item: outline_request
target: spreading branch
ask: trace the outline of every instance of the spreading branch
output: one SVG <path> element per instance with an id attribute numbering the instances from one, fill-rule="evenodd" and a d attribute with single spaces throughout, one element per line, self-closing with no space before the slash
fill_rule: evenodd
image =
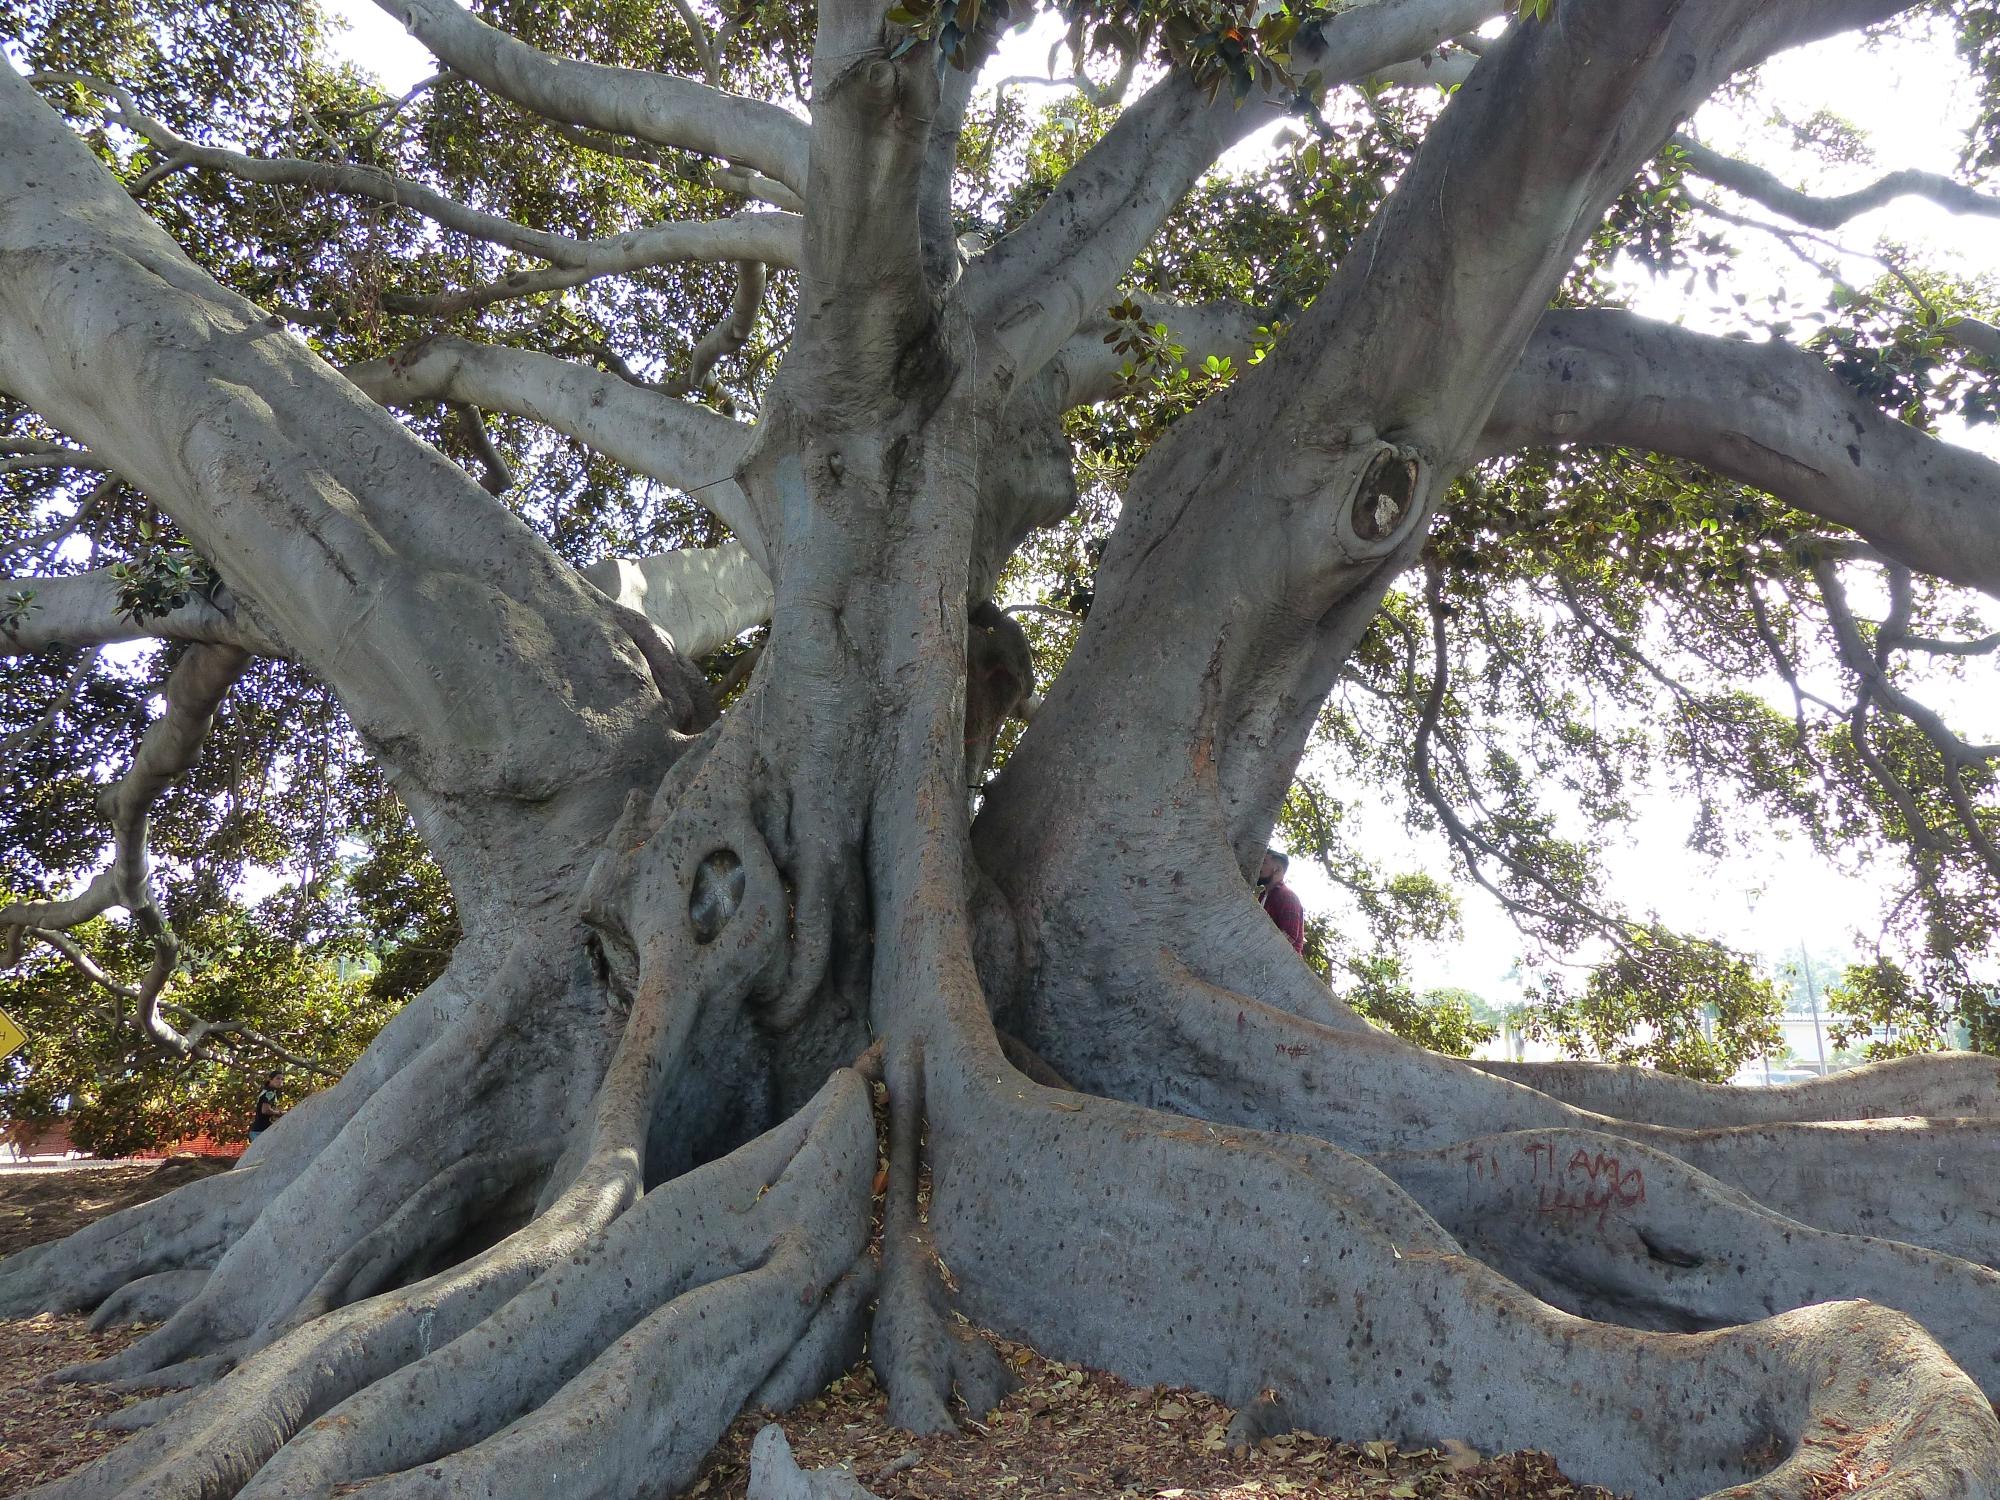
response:
<path id="1" fill-rule="evenodd" d="M 1262 98 L 1239 107 L 1229 98 L 1211 99 L 1184 69 L 1176 68 L 1147 91 L 1064 176 L 1047 203 L 995 246 L 967 272 L 967 295 L 973 306 L 993 321 L 1023 375 L 1035 369 L 1102 305 L 1148 242 L 1217 158 L 1236 142 L 1277 116 L 1278 101 Z M 1492 0 L 1382 0 L 1340 12 L 1293 40 L 1295 68 L 1318 71 L 1330 87 L 1432 51 L 1455 33 L 1475 28 L 1502 11 Z"/>
<path id="2" fill-rule="evenodd" d="M 346 376 L 375 400 L 386 402 L 454 401 L 528 418 L 581 441 L 634 471 L 688 492 L 727 525 L 760 562 L 764 560 L 766 531 L 734 477 L 751 445 L 753 430 L 709 410 L 600 370 L 539 353 L 439 336 L 396 356 L 348 366 Z"/>
<path id="3" fill-rule="evenodd" d="M 896 381 L 907 378 L 909 353 L 935 321 L 922 244 L 923 165 L 947 91 L 930 60 L 912 49 L 892 60 L 882 10 L 870 0 L 821 0 L 813 63 L 812 181 L 793 355 L 805 367 L 800 376 L 820 386 L 847 379 L 886 407 Z"/>
<path id="4" fill-rule="evenodd" d="M 409 315 L 445 318 L 503 301 L 564 290 L 590 281 L 676 261 L 758 262 L 793 267 L 800 259 L 801 220 L 795 214 L 754 211 L 709 221 L 674 221 L 647 226 L 597 241 L 579 242 L 576 260 L 571 265 L 517 271 L 480 286 L 447 292 L 420 294 L 385 292 L 378 300 L 385 310 Z"/>
<path id="5" fill-rule="evenodd" d="M 0 474 L 61 469 L 91 472 L 105 470 L 108 466 L 87 450 L 72 446 L 29 439 L 0 439 Z"/>
<path id="6" fill-rule="evenodd" d="M 742 261 L 735 267 L 735 284 L 729 309 L 704 334 L 691 354 L 688 369 L 682 377 L 664 387 L 665 394 L 676 397 L 687 395 L 703 388 L 717 362 L 741 350 L 754 331 L 762 305 L 768 279 L 766 265 L 756 261 Z"/>
<path id="7" fill-rule="evenodd" d="M 139 108 L 132 95 L 120 85 L 91 75 L 63 72 L 31 74 L 31 83 L 57 82 L 82 85 L 110 99 L 117 106 L 106 118 L 142 137 L 167 158 L 183 167 L 199 167 L 255 184 L 302 187 L 363 198 L 417 212 L 448 229 L 567 267 L 583 267 L 601 246 L 557 232 L 539 229 L 466 205 L 417 181 L 371 166 L 285 157 L 264 157 L 190 141 Z"/>
<path id="8" fill-rule="evenodd" d="M 274 638 L 339 695 L 361 735 L 399 747 L 408 796 L 426 800 L 439 828 L 498 782 L 514 792 L 503 813 L 529 841 L 545 836 L 547 800 L 562 797 L 538 747 L 568 740 L 607 767 L 656 760 L 666 711 L 618 613 L 491 496 L 248 302 L 196 267 L 18 72 L 0 67 L 0 151 L 15 172 L 0 202 L 0 386 L 97 454 L 168 516 Z M 509 701 L 509 737 L 495 737 L 479 706 Z M 409 672 L 411 652 L 444 651 L 450 670 Z M 143 360 L 110 355 L 135 328 L 146 335 Z M 531 617 L 546 625 L 533 639 L 503 622 Z M 484 639 L 490 645 L 451 653 L 452 644 Z"/>
<path id="9" fill-rule="evenodd" d="M 621 604 L 639 611 L 669 637 L 682 656 L 698 661 L 771 617 L 774 593 L 768 575 L 738 542 L 711 548 L 687 548 L 645 558 L 611 558 L 583 569 L 585 576 Z"/>
<path id="10" fill-rule="evenodd" d="M 564 123 L 712 156 L 755 169 L 803 195 L 806 191 L 809 126 L 776 106 L 673 75 L 552 57 L 494 28 L 450 0 L 377 0 L 446 66 L 532 112 Z"/>
<path id="11" fill-rule="evenodd" d="M 235 646 L 203 643 L 192 646 L 170 672 L 163 693 L 166 709 L 144 732 L 127 773 L 99 793 L 99 805 L 110 824 L 114 847 L 110 864 L 76 895 L 55 901 L 22 901 L 0 908 L 7 963 L 18 963 L 24 938 L 43 940 L 110 999 L 112 1016 L 178 1057 L 246 1066 L 233 1050 L 247 1045 L 266 1055 L 325 1073 L 332 1071 L 291 1053 L 252 1028 L 233 1022 L 209 1022 L 163 1000 L 163 991 L 179 965 L 179 941 L 154 894 L 147 832 L 152 808 L 166 788 L 195 763 L 221 703 L 252 659 Z M 126 911 L 152 951 L 148 971 L 136 985 L 116 980 L 68 935 L 68 930 L 115 909 Z M 231 1047 L 222 1050 L 210 1038 L 227 1037 Z"/>
<path id="12" fill-rule="evenodd" d="M 1970 745 L 1951 730 L 1937 712 L 1900 689 L 1890 677 L 1887 666 L 1892 643 L 1905 636 L 1912 602 L 1907 571 L 1890 569 L 1892 612 L 1872 643 L 1864 635 L 1835 564 L 1821 557 L 1812 561 L 1812 574 L 1826 607 L 1842 662 L 1862 684 L 1852 718 L 1858 744 L 1865 740 L 1867 720 L 1878 704 L 1917 729 L 1943 762 L 1943 788 L 1965 837 L 1990 871 L 2000 878 L 2000 851 L 1988 831 L 1962 774 L 1970 768 L 1989 766 L 2000 754 L 2000 745 Z M 1914 834 L 1929 833 L 1928 822 L 1910 800 L 1900 796 L 1896 799 Z"/>
<path id="13" fill-rule="evenodd" d="M 1929 436 L 1878 411 L 1810 354 L 1781 342 L 1754 343 L 1710 337 L 1613 310 L 1548 313 L 1489 417 L 1480 448 L 1490 454 L 1532 444 L 1584 443 L 1626 446 L 1685 457 L 1777 496 L 1799 509 L 1856 531 L 1887 559 L 2000 596 L 2000 463 Z"/>
<path id="14" fill-rule="evenodd" d="M 1974 317 L 1960 316 L 1946 322 L 1940 330 L 1960 347 L 1996 364 L 2000 364 L 2000 328 Z"/>
<path id="15" fill-rule="evenodd" d="M 25 653 L 53 646 L 90 647 L 143 639 L 185 641 L 232 647 L 266 656 L 285 655 L 277 643 L 240 616 L 234 599 L 224 588 L 207 597 L 197 591 L 163 614 L 142 616 L 124 608 L 119 582 L 109 568 L 74 575 L 51 577 L 23 576 L 0 578 L 0 653 Z"/>
<path id="16" fill-rule="evenodd" d="M 1167 342 L 1184 350 L 1186 363 L 1197 367 L 1209 355 L 1243 361 L 1256 348 L 1260 329 L 1268 327 L 1274 315 L 1239 303 L 1221 301 L 1198 304 L 1179 304 L 1144 298 L 1134 292 L 1129 298 L 1139 309 L 1138 321 L 1150 330 L 1165 325 Z M 1081 406 L 1108 399 L 1122 392 L 1122 371 L 1129 358 L 1115 348 L 1121 327 L 1101 316 L 1089 319 L 1063 345 L 1052 362 L 1063 388 L 1063 406 Z"/>
<path id="17" fill-rule="evenodd" d="M 1793 221 L 1822 230 L 1832 230 L 1903 197 L 1921 197 L 1953 213 L 2000 217 L 2000 197 L 1984 194 L 1942 175 L 1914 170 L 1900 170 L 1886 174 L 1866 187 L 1838 195 L 1813 195 L 1788 186 L 1767 169 L 1720 153 L 1680 134 L 1673 141 L 1694 173 Z"/>

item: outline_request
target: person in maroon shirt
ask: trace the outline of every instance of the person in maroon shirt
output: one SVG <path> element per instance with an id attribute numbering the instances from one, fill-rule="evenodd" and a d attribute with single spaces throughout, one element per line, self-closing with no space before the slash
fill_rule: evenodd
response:
<path id="1" fill-rule="evenodd" d="M 1303 952 L 1304 934 L 1303 909 L 1300 901 L 1283 881 L 1289 862 L 1287 855 L 1274 849 L 1266 849 L 1257 881 L 1260 903 L 1296 951 Z"/>

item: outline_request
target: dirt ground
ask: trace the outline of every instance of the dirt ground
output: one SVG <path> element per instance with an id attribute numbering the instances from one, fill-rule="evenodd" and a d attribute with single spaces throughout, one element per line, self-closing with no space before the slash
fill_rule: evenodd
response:
<path id="1" fill-rule="evenodd" d="M 750 1443 L 766 1421 L 779 1420 L 802 1466 L 842 1464 L 885 1500 L 1074 1500 L 1130 1496 L 1156 1500 L 1615 1500 L 1606 1490 L 1571 1485 L 1547 1457 L 1533 1452 L 1486 1458 L 1459 1444 L 1405 1453 L 1385 1442 L 1343 1442 L 1297 1432 L 1233 1451 L 1224 1437 L 1233 1412 L 1213 1398 L 1184 1389 L 1134 1387 L 1103 1373 L 1046 1359 L 1029 1348 L 995 1339 L 1022 1384 L 999 1408 L 957 1433 L 921 1440 L 887 1424 L 885 1399 L 865 1367 L 839 1379 L 824 1395 L 788 1414 L 747 1413 L 732 1426 L 687 1494 L 705 1500 L 744 1500 Z M 99 1417 L 139 1398 L 48 1379 L 66 1365 L 109 1354 L 138 1336 L 132 1327 L 91 1334 L 82 1318 L 46 1316 L 0 1323 L 0 1498 L 17 1494 L 106 1451 L 122 1437 L 93 1428 Z M 9 1253 L 218 1169 L 210 1158 L 178 1158 L 162 1164 L 0 1173 L 0 1253 Z"/>
<path id="2" fill-rule="evenodd" d="M 11 1496 L 109 1450 L 121 1437 L 93 1429 L 97 1419 L 137 1398 L 107 1393 L 89 1386 L 51 1383 L 46 1377 L 62 1367 L 111 1354 L 138 1336 L 136 1328 L 90 1333 L 83 1318 L 43 1316 L 25 1320 L 0 1320 L 0 1497 Z M 97 1218 L 230 1166 L 230 1159 L 187 1156 L 149 1163 L 0 1169 L 0 1256 L 70 1233 Z"/>
<path id="3" fill-rule="evenodd" d="M 81 1164 L 58 1168 L 33 1166 L 0 1168 L 0 1257 L 43 1241 L 61 1237 L 106 1214 L 142 1202 L 217 1171 L 228 1169 L 233 1163 L 229 1157 L 172 1156 L 162 1161 L 124 1164 Z"/>

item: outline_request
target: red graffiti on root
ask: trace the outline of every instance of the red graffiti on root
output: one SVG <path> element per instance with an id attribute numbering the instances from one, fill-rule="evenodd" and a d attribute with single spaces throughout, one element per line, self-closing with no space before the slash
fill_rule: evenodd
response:
<path id="1" fill-rule="evenodd" d="M 1625 1166 L 1618 1157 L 1578 1147 L 1564 1162 L 1554 1141 L 1529 1143 L 1525 1148 L 1531 1162 L 1531 1178 L 1537 1185 L 1537 1212 L 1546 1215 L 1567 1215 L 1577 1219 L 1595 1218 L 1597 1228 L 1602 1231 L 1611 1213 L 1634 1207 L 1646 1201 L 1643 1171 L 1638 1165 Z"/>

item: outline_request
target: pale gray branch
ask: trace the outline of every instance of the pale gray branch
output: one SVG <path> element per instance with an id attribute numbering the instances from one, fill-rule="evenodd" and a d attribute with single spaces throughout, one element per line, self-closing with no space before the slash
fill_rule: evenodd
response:
<path id="1" fill-rule="evenodd" d="M 1888 643 L 1897 649 L 1913 650 L 1933 655 L 1970 656 L 1987 655 L 2000 648 L 2000 631 L 1970 640 L 1948 640 L 1904 634 L 1896 637 Z"/>
<path id="2" fill-rule="evenodd" d="M 376 0 L 450 68 L 527 109 L 551 119 L 717 157 L 756 169 L 801 194 L 806 190 L 809 129 L 805 123 L 776 106 L 671 75 L 552 57 L 484 23 L 452 0 Z"/>
<path id="3" fill-rule="evenodd" d="M 1392 64 L 1371 74 L 1367 81 L 1372 85 L 1415 88 L 1420 87 L 1453 88 L 1466 81 L 1478 59 L 1476 53 L 1453 51 L 1444 53 L 1428 52 L 1418 57 Z"/>
<path id="4" fill-rule="evenodd" d="M 59 443 L 27 438 L 0 438 L 0 474 L 53 469 L 66 469 L 90 472 L 103 472 L 108 466 L 86 449 Z"/>
<path id="5" fill-rule="evenodd" d="M 7 953 L 10 962 L 18 959 L 20 934 L 27 931 L 48 939 L 87 975 L 133 1005 L 133 1024 L 156 1043 L 182 1056 L 198 1056 L 199 1039 L 184 1033 L 161 1013 L 160 995 L 179 963 L 179 943 L 152 891 L 147 835 L 151 809 L 166 787 L 195 763 L 222 700 L 249 664 L 250 655 L 234 647 L 199 643 L 185 654 L 170 673 L 164 689 L 165 711 L 145 730 L 127 773 L 99 794 L 99 805 L 112 827 L 112 863 L 75 896 L 57 901 L 20 901 L 0 909 L 0 927 L 8 928 Z M 115 908 L 126 909 L 153 951 L 145 978 L 136 987 L 118 984 L 57 933 Z"/>
<path id="6" fill-rule="evenodd" d="M 802 220 L 790 213 L 754 211 L 712 221 L 662 223 L 579 246 L 579 257 L 572 265 L 515 272 L 483 286 L 434 294 L 385 293 L 380 299 L 382 307 L 398 313 L 444 317 L 507 300 L 567 289 L 589 281 L 674 261 L 752 261 L 791 267 L 799 261 Z"/>
<path id="7" fill-rule="evenodd" d="M 966 287 L 971 304 L 994 322 L 1022 377 L 1040 365 L 1105 301 L 1159 227 L 1224 150 L 1276 116 L 1274 101 L 1259 100 L 1237 107 L 1226 91 L 1213 102 L 1178 68 L 1150 88 L 1062 179 L 1050 200 L 969 269 Z M 1318 70 L 1329 86 L 1357 79 L 1434 50 L 1455 34 L 1475 28 L 1503 11 L 1497 0 L 1380 0 L 1339 12 L 1295 39 L 1292 51 L 1296 71 Z"/>
<path id="8" fill-rule="evenodd" d="M 1890 560 L 2000 596 L 2000 464 L 1922 433 L 1879 412 L 1812 356 L 1789 345 L 1719 339 L 1607 309 L 1547 313 L 1489 418 L 1480 448 L 1488 454 L 1533 444 L 1612 444 L 1680 455 L 1775 495 L 1801 510 L 1853 529 Z"/>
<path id="9" fill-rule="evenodd" d="M 1697 174 L 1798 223 L 1824 230 L 1836 229 L 1855 218 L 1905 196 L 1921 197 L 1957 214 L 2000 216 L 2000 198 L 1979 192 L 1943 175 L 1907 169 L 1889 173 L 1863 188 L 1837 195 L 1813 195 L 1791 187 L 1763 167 L 1723 155 L 1681 134 L 1672 143 L 1687 156 L 1690 168 Z"/>
<path id="10" fill-rule="evenodd" d="M 2000 365 L 2000 328 L 1974 317 L 1964 316 L 1952 319 L 1945 324 L 1942 331 L 1959 346 L 1992 362 Z"/>
<path id="11" fill-rule="evenodd" d="M 479 477 L 482 487 L 495 496 L 504 495 L 516 482 L 513 470 L 495 444 L 478 407 L 462 403 L 450 403 L 462 437 L 473 450 L 484 471 Z"/>
<path id="12" fill-rule="evenodd" d="M 161 616 L 138 619 L 120 611 L 118 583 L 108 568 L 58 577 L 19 576 L 0 578 L 0 602 L 21 599 L 0 617 L 0 653 L 22 653 L 57 646 L 84 647 L 147 639 L 190 641 L 236 647 L 262 655 L 284 655 L 278 645 L 239 616 L 234 601 L 225 588 L 213 600 L 191 593 L 185 603 Z"/>
<path id="13" fill-rule="evenodd" d="M 738 262 L 730 309 L 701 337 L 690 357 L 689 367 L 684 377 L 665 386 L 665 394 L 676 397 L 686 395 L 701 389 L 720 360 L 739 351 L 754 331 L 762 303 L 767 281 L 766 267 L 758 261 Z"/>
<path id="14" fill-rule="evenodd" d="M 17 71 L 0 66 L 0 153 L 11 169 L 0 203 L 0 384 L 143 491 L 223 575 L 259 624 L 336 691 L 360 733 L 394 752 L 412 795 L 424 797 L 441 831 L 487 786 L 504 782 L 515 795 L 504 812 L 479 816 L 514 820 L 528 842 L 543 837 L 543 803 L 564 794 L 542 748 L 570 737 L 578 755 L 603 754 L 607 765 L 657 756 L 662 719 L 648 670 L 611 607 L 510 513 L 257 308 L 198 269 Z M 505 696 L 513 705 L 503 726 L 476 709 Z M 544 622 L 533 639 L 501 623 L 524 618 Z M 439 833 L 448 860 L 467 848 Z"/>
<path id="15" fill-rule="evenodd" d="M 399 355 L 348 367 L 347 377 L 379 402 L 452 400 L 528 418 L 575 438 L 631 469 L 688 492 L 726 524 L 761 563 L 766 563 L 764 532 L 734 476 L 749 449 L 754 430 L 708 410 L 587 366 L 537 353 L 440 336 Z"/>
<path id="16" fill-rule="evenodd" d="M 539 229 L 463 204 L 418 182 L 375 167 L 295 158 L 267 158 L 189 141 L 138 108 L 127 89 L 89 75 L 44 72 L 30 79 L 79 83 L 114 99 L 118 111 L 109 118 L 137 133 L 181 166 L 201 167 L 256 184 L 294 186 L 361 197 L 418 212 L 446 228 L 571 268 L 586 265 L 593 249 L 613 241 L 591 243 L 557 232 Z"/>
<path id="17" fill-rule="evenodd" d="M 699 660 L 770 617 L 774 599 L 771 580 L 739 543 L 730 542 L 714 548 L 690 548 L 644 558 L 611 558 L 583 569 L 585 577 L 621 604 L 639 611 L 671 639 L 677 651 L 691 660 Z"/>
<path id="18" fill-rule="evenodd" d="M 1269 324 L 1270 315 L 1240 303 L 1218 302 L 1191 305 L 1158 301 L 1133 292 L 1130 298 L 1140 306 L 1143 321 L 1150 326 L 1166 325 L 1168 342 L 1184 349 L 1187 363 L 1198 366 L 1209 355 L 1231 358 L 1240 364 L 1255 350 L 1259 328 Z M 1120 392 L 1122 368 L 1130 357 L 1117 352 L 1113 343 L 1120 325 L 1101 315 L 1087 321 L 1059 350 L 1053 361 L 1064 389 L 1063 406 L 1079 406 L 1107 399 Z"/>
<path id="19" fill-rule="evenodd" d="M 772 178 L 747 168 L 721 167 L 713 170 L 708 177 L 711 184 L 720 189 L 764 202 L 772 206 L 789 212 L 802 214 L 806 210 L 804 197 Z"/>

